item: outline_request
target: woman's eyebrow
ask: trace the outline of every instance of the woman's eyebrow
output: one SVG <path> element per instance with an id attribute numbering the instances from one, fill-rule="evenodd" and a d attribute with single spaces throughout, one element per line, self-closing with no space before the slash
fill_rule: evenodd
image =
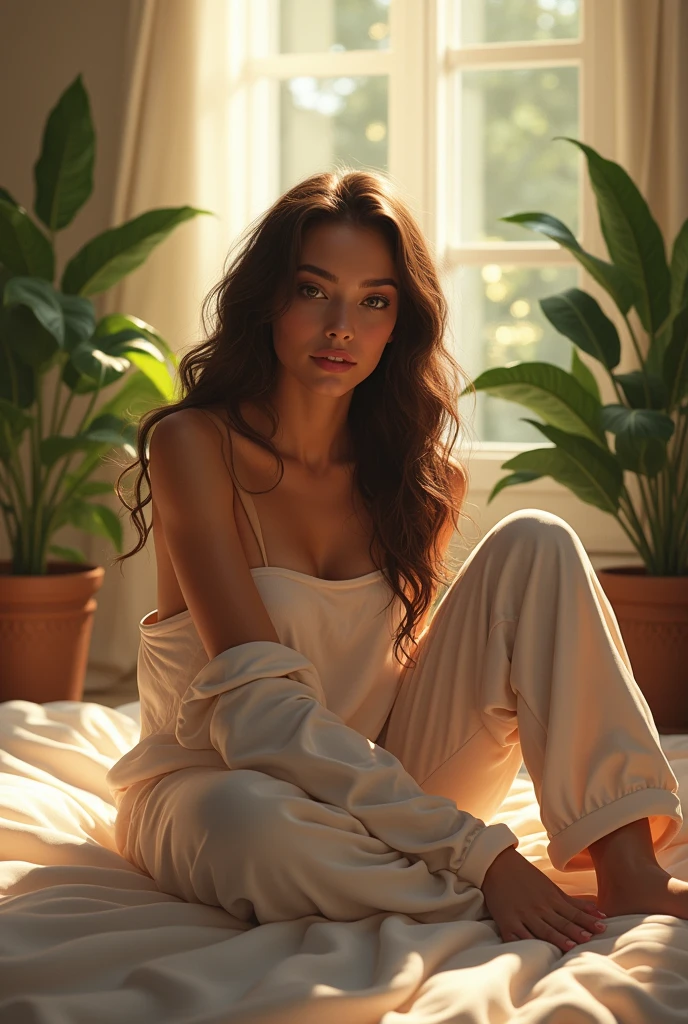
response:
<path id="1" fill-rule="evenodd" d="M 296 269 L 308 271 L 335 283 L 338 283 L 339 279 L 337 276 L 326 270 L 310 264 L 303 264 Z M 390 278 L 382 278 L 380 279 L 369 279 L 361 282 L 360 287 L 378 287 L 388 285 L 398 288 L 396 281 Z"/>

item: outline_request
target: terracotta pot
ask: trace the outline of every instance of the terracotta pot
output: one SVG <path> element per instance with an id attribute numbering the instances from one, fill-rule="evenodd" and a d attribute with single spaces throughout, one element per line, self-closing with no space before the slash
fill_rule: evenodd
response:
<path id="1" fill-rule="evenodd" d="M 102 585 L 105 571 L 103 567 L 63 561 L 48 562 L 46 575 L 12 575 L 10 560 L 0 560 L 0 701 L 20 699 L 41 703 L 57 700 L 78 700 L 82 699 L 94 614 L 97 604 L 94 595 Z"/>
<path id="2" fill-rule="evenodd" d="M 688 732 L 688 576 L 648 576 L 645 565 L 625 567 L 608 567 L 597 571 L 598 578 L 613 608 L 632 667 L 634 676 L 649 705 L 659 733 Z"/>

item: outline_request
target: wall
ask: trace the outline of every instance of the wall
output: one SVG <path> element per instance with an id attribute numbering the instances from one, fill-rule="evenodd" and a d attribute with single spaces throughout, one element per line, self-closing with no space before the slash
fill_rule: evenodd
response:
<path id="1" fill-rule="evenodd" d="M 23 0 L 2 0 L 0 7 L 0 140 L 0 184 L 32 213 L 34 197 L 33 167 L 39 155 L 46 119 L 64 90 L 80 72 L 90 99 L 96 134 L 96 158 L 93 193 L 71 224 L 56 236 L 58 277 L 67 260 L 90 238 L 111 226 L 111 215 L 131 56 L 130 25 L 140 4 L 135 0 Z M 67 529 L 59 536 L 62 543 L 72 544 L 84 535 Z M 50 397 L 51 408 L 56 374 L 45 378 L 44 394 Z M 9 544 L 0 528 L 0 558 L 9 558 Z M 73 406 L 65 428 L 66 433 L 84 411 Z"/>

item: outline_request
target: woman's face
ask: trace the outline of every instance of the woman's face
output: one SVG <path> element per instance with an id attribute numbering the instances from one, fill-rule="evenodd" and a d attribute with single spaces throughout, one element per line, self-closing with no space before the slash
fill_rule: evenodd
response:
<path id="1" fill-rule="evenodd" d="M 371 374 L 379 362 L 397 319 L 399 280 L 386 238 L 378 231 L 342 223 L 320 223 L 305 231 L 299 260 L 296 284 L 288 310 L 273 323 L 273 340 L 275 352 L 285 373 L 296 378 L 309 390 L 336 396 L 346 393 Z M 353 361 L 353 365 L 317 362 L 313 357 L 323 350 L 335 350 Z M 342 365 L 350 367 L 343 372 L 334 372 L 326 367 Z"/>

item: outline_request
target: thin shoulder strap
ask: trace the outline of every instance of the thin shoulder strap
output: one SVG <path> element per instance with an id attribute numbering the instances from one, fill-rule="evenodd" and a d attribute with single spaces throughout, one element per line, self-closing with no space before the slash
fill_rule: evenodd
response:
<path id="1" fill-rule="evenodd" d="M 267 556 L 258 515 L 252 496 L 240 484 L 233 470 L 233 451 L 230 431 L 220 417 L 205 407 L 203 411 L 215 419 L 220 425 L 224 435 L 228 440 L 230 451 L 230 459 L 228 465 L 229 472 L 235 485 L 237 494 L 245 511 L 259 546 L 263 560 L 264 566 L 268 565 Z"/>

